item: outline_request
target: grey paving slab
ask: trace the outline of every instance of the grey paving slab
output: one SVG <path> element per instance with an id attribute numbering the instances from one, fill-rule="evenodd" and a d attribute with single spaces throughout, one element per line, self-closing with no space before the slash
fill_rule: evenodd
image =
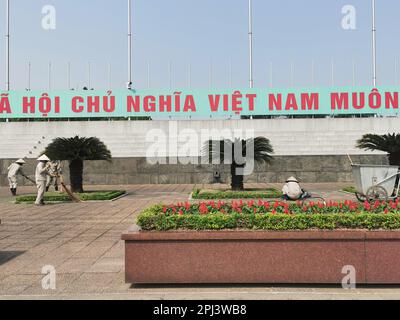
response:
<path id="1" fill-rule="evenodd" d="M 129 195 L 114 202 L 99 202 L 49 205 L 41 208 L 30 205 L 13 205 L 8 189 L 0 187 L 0 299 L 210 299 L 400 299 L 400 288 L 392 287 L 376 288 L 372 287 L 344 290 L 340 288 L 292 286 L 283 287 L 265 286 L 165 286 L 132 287 L 124 282 L 124 243 L 120 239 L 121 233 L 131 225 L 139 212 L 149 205 L 162 202 L 169 203 L 187 200 L 191 191 L 196 187 L 226 188 L 226 185 L 134 185 L 130 186 L 96 186 L 89 189 L 126 189 Z M 351 195 L 339 192 L 346 184 L 304 184 L 308 190 L 319 193 L 332 200 L 353 199 Z M 43 290 L 41 283 L 43 278 L 42 269 L 43 265 L 54 265 L 56 272 L 56 290 Z M 248 187 L 282 187 L 278 184 L 249 184 Z M 19 191 L 23 193 L 35 192 L 35 188 L 23 187 Z"/>

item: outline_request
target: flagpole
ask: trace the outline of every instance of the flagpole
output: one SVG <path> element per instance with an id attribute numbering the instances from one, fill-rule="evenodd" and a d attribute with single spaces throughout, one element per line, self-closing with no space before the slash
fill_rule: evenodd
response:
<path id="1" fill-rule="evenodd" d="M 294 66 L 294 62 L 292 61 L 290 65 L 290 85 L 293 89 L 294 85 L 294 71 L 295 73 Z"/>
<path id="2" fill-rule="evenodd" d="M 377 70 L 376 51 L 376 24 L 375 5 L 375 0 L 372 0 L 372 39 L 373 45 L 372 43 L 373 55 L 373 85 L 375 89 L 377 82 Z"/>
<path id="3" fill-rule="evenodd" d="M 249 11 L 249 34 L 248 32 L 249 38 L 249 87 L 252 88 L 253 88 L 254 81 L 253 80 L 253 42 L 252 13 L 252 0 L 250 0 L 248 1 Z"/>
<path id="4" fill-rule="evenodd" d="M 108 67 L 108 87 L 111 91 L 112 85 L 112 67 L 111 62 L 109 62 Z"/>
<path id="5" fill-rule="evenodd" d="M 269 84 L 270 88 L 273 88 L 273 62 L 271 61 L 269 65 L 270 65 L 270 75 Z"/>
<path id="6" fill-rule="evenodd" d="M 131 89 L 132 83 L 132 34 L 131 7 L 131 0 L 128 0 L 128 81 L 127 85 L 128 89 Z"/>
<path id="7" fill-rule="evenodd" d="M 88 90 L 92 89 L 91 88 L 91 64 L 92 63 L 88 62 L 88 70 L 87 68 L 88 76 Z"/>
<path id="8" fill-rule="evenodd" d="M 52 65 L 51 60 L 48 65 L 48 90 L 50 91 L 52 90 L 51 79 Z"/>
<path id="9" fill-rule="evenodd" d="M 147 64 L 147 88 L 150 89 L 151 87 L 151 76 L 150 61 L 148 61 Z"/>
<path id="10" fill-rule="evenodd" d="M 169 61 L 168 65 L 168 69 L 169 85 L 169 86 L 171 90 L 173 85 L 172 74 L 172 63 L 173 62 Z"/>
<path id="11" fill-rule="evenodd" d="M 10 4 L 9 0 L 6 0 L 6 91 L 10 91 Z"/>
<path id="12" fill-rule="evenodd" d="M 311 65 L 311 84 L 313 88 L 315 85 L 315 65 L 314 60 L 312 60 Z"/>
<path id="13" fill-rule="evenodd" d="M 69 90 L 73 89 L 71 87 L 71 62 L 68 62 L 67 65 L 67 82 L 68 90 Z"/>
<path id="14" fill-rule="evenodd" d="M 232 88 L 233 88 L 233 79 L 232 70 L 233 72 L 232 67 L 233 69 L 232 64 L 232 58 L 229 59 L 228 71 L 229 75 L 228 74 L 229 80 L 229 87 Z"/>
<path id="15" fill-rule="evenodd" d="M 27 88 L 29 92 L 31 89 L 31 63 L 29 60 L 28 65 L 28 88 Z"/>
<path id="16" fill-rule="evenodd" d="M 210 62 L 209 67 L 209 89 L 211 90 L 213 87 L 213 66 L 212 62 Z"/>
<path id="17" fill-rule="evenodd" d="M 188 66 L 188 70 L 187 68 L 188 73 L 187 76 L 188 76 L 187 81 L 188 79 L 188 88 L 191 89 L 191 65 L 189 62 Z"/>

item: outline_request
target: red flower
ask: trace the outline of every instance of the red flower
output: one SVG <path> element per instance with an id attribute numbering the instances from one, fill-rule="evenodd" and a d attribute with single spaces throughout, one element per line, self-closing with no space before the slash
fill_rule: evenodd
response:
<path id="1" fill-rule="evenodd" d="M 208 212 L 208 208 L 206 204 L 205 203 L 201 203 L 199 207 L 199 210 L 201 214 L 207 214 Z"/>
<path id="2" fill-rule="evenodd" d="M 190 208 L 190 204 L 191 203 L 187 202 L 185 204 L 185 209 L 188 211 Z"/>

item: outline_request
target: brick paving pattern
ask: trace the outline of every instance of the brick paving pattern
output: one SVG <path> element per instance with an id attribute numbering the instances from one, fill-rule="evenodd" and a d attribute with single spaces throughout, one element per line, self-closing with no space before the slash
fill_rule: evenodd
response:
<path id="1" fill-rule="evenodd" d="M 7 188 L 0 188 L 0 299 L 57 299 L 61 298 L 88 299 L 265 299 L 327 299 L 370 298 L 395 299 L 400 298 L 400 289 L 394 288 L 369 287 L 353 290 L 346 290 L 336 287 L 276 286 L 261 285 L 253 286 L 143 286 L 135 287 L 124 283 L 124 248 L 119 236 L 134 222 L 137 215 L 141 210 L 155 203 L 167 203 L 187 200 L 194 185 L 132 185 L 128 186 L 99 186 L 86 189 L 127 189 L 127 196 L 112 202 L 95 202 L 54 204 L 41 207 L 13 204 Z M 354 199 L 351 195 L 339 192 L 344 184 L 304 184 L 308 190 L 315 191 L 331 200 Z M 46 265 L 54 266 L 56 271 L 56 290 L 42 290 L 42 268 Z M 281 187 L 275 184 L 249 184 L 248 187 Z M 20 194 L 35 192 L 34 188 L 24 187 L 19 190 Z"/>

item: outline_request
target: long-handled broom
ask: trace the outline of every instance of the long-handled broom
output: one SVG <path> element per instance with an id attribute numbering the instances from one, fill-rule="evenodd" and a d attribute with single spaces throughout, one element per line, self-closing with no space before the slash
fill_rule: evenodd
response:
<path id="1" fill-rule="evenodd" d="M 82 200 L 77 197 L 77 196 L 73 194 L 71 190 L 65 185 L 63 177 L 61 174 L 59 174 L 56 176 L 60 179 L 60 183 L 65 192 L 66 192 L 73 202 L 82 202 Z M 32 179 L 27 176 L 24 175 L 24 179 L 25 178 L 32 183 L 36 185 L 36 182 Z"/>
<path id="2" fill-rule="evenodd" d="M 29 177 L 25 175 L 23 175 L 23 177 L 35 185 L 36 185 L 36 182 L 32 179 Z"/>
<path id="3" fill-rule="evenodd" d="M 60 179 L 60 183 L 65 192 L 66 192 L 71 199 L 72 201 L 78 203 L 83 201 L 77 197 L 65 184 L 64 181 L 63 176 L 62 174 L 58 174 L 58 176 Z"/>

